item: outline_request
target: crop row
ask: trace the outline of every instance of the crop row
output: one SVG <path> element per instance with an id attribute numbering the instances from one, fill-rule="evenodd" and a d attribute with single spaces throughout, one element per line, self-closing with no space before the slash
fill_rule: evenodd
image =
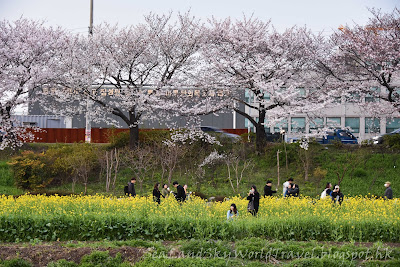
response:
<path id="1" fill-rule="evenodd" d="M 317 201 L 307 198 L 298 199 L 266 198 L 261 199 L 258 218 L 253 217 L 246 211 L 247 201 L 238 197 L 219 203 L 207 203 L 197 197 L 181 204 L 171 198 L 164 200 L 159 206 L 149 198 L 121 198 L 94 196 L 63 197 L 57 196 L 37 196 L 25 195 L 18 198 L 0 196 L 0 241 L 12 242 L 16 241 L 43 240 L 125 240 L 139 238 L 154 240 L 175 240 L 188 238 L 234 240 L 249 237 L 258 237 L 281 240 L 359 241 L 372 242 L 378 241 L 389 242 L 400 242 L 400 210 L 397 201 L 386 201 L 359 197 L 346 199 L 341 206 L 334 205 L 329 201 Z M 226 221 L 226 214 L 231 203 L 237 203 L 240 217 L 232 221 Z"/>

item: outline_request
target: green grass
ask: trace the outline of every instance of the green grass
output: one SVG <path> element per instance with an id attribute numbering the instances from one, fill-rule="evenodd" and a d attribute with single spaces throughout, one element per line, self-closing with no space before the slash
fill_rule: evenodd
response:
<path id="1" fill-rule="evenodd" d="M 288 159 L 288 169 L 286 169 L 285 152 L 280 153 L 280 184 L 277 186 L 277 170 L 276 153 L 277 149 L 284 151 L 283 144 L 276 144 L 268 147 L 264 155 L 248 154 L 254 165 L 250 170 L 245 171 L 238 192 L 232 190 L 229 182 L 227 168 L 224 163 L 220 163 L 214 168 L 206 168 L 204 179 L 200 182 L 186 173 L 184 166 L 178 166 L 171 180 L 176 180 L 181 184 L 188 184 L 190 191 L 194 192 L 199 191 L 208 197 L 215 196 L 222 196 L 227 197 L 238 194 L 245 196 L 252 184 L 257 186 L 258 190 L 262 193 L 266 180 L 273 180 L 273 188 L 278 187 L 278 195 L 281 194 L 283 182 L 290 177 L 294 178 L 296 183 L 300 185 L 301 194 L 315 197 L 319 196 L 327 182 L 334 184 L 338 183 L 338 178 L 346 168 L 341 186 L 342 192 L 346 195 L 373 195 L 382 196 L 385 190 L 383 183 L 389 180 L 392 184 L 394 196 L 400 196 L 395 192 L 400 192 L 400 158 L 399 153 L 381 146 L 375 147 L 365 147 L 351 146 L 337 147 L 333 145 L 324 146 L 317 144 L 311 145 L 310 156 L 309 180 L 305 182 L 304 171 L 300 158 L 299 149 L 296 144 L 286 144 Z M 20 194 L 23 192 L 15 188 L 11 173 L 5 159 L 0 164 L 0 194 Z M 143 191 L 140 191 L 140 186 L 138 182 L 135 189 L 139 195 L 150 195 L 156 182 L 165 183 L 167 178 L 161 179 L 161 168 L 156 168 L 155 172 L 150 172 L 143 184 Z M 115 189 L 108 192 L 115 195 L 122 195 L 124 187 L 133 174 L 129 168 L 124 167 L 119 171 Z M 99 178 L 98 173 L 94 173 L 88 186 L 88 194 L 105 193 L 105 183 L 104 178 Z M 72 193 L 72 187 L 71 182 L 56 186 L 52 186 L 46 189 L 47 192 L 59 192 Z M 59 144 L 30 144 L 25 147 L 39 152 L 51 147 L 57 147 Z M 317 167 L 327 171 L 327 175 L 320 180 L 312 174 Z M 75 193 L 80 193 L 84 191 L 84 187 L 78 183 L 75 189 Z M 221 148 L 222 152 L 227 148 Z M 197 182 L 200 186 L 198 190 Z"/>
<path id="2" fill-rule="evenodd" d="M 23 190 L 21 190 L 15 187 L 14 183 L 14 179 L 12 173 L 12 172 L 6 161 L 2 160 L 4 161 L 0 161 L 0 195 L 2 194 L 17 195 L 23 193 Z"/>

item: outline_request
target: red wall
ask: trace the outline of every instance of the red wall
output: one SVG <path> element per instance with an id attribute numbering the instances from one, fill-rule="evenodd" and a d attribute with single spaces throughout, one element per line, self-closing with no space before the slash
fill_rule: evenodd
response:
<path id="1" fill-rule="evenodd" d="M 82 128 L 78 129 L 56 128 L 42 128 L 42 131 L 38 132 L 33 132 L 35 140 L 30 142 L 45 143 L 64 143 L 85 142 L 85 129 Z M 119 133 L 124 131 L 128 131 L 130 129 L 119 129 L 97 128 L 92 128 L 91 133 L 92 143 L 108 143 L 110 135 Z M 247 129 L 222 129 L 225 131 L 231 133 L 241 135 L 239 134 L 247 133 Z M 140 129 L 140 131 L 148 131 L 152 129 Z"/>

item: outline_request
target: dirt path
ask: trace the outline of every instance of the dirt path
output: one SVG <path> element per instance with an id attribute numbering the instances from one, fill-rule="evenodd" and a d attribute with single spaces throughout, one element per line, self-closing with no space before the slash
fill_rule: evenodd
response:
<path id="1" fill-rule="evenodd" d="M 144 248 L 126 247 L 114 248 L 94 248 L 84 247 L 76 248 L 64 247 L 60 244 L 33 245 L 23 246 L 2 244 L 0 247 L 0 258 L 3 260 L 12 259 L 17 256 L 32 263 L 35 266 L 46 266 L 48 263 L 62 259 L 79 263 L 82 257 L 91 253 L 94 251 L 104 251 L 108 250 L 111 256 L 115 257 L 116 253 L 120 253 L 124 261 L 135 262 L 139 261 L 146 251 Z"/>

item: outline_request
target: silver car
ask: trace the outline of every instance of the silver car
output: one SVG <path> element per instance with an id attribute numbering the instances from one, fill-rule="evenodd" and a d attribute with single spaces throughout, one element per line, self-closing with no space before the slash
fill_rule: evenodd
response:
<path id="1" fill-rule="evenodd" d="M 383 142 L 384 136 L 388 135 L 399 134 L 400 134 L 400 128 L 398 129 L 397 129 L 393 131 L 392 132 L 377 136 L 373 137 L 373 144 L 382 144 Z"/>

